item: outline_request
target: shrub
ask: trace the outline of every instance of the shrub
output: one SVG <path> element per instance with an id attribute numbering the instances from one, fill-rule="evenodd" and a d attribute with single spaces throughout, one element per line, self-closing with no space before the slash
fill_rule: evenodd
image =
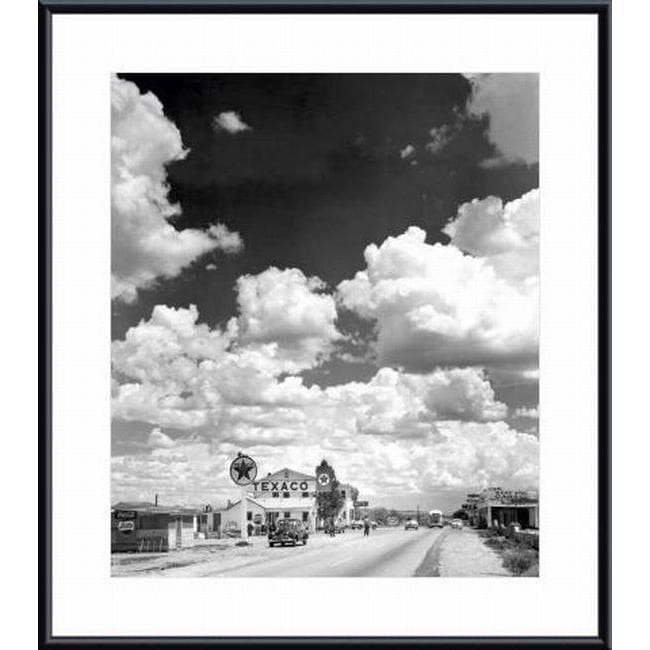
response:
<path id="1" fill-rule="evenodd" d="M 498 551 L 502 551 L 510 547 L 511 545 L 505 537 L 501 536 L 493 536 L 485 539 L 485 543 L 490 547 Z"/>
<path id="2" fill-rule="evenodd" d="M 506 552 L 503 559 L 503 566 L 513 574 L 519 576 L 525 575 L 528 576 L 534 576 L 538 575 L 538 553 L 530 549 L 519 549 Z"/>

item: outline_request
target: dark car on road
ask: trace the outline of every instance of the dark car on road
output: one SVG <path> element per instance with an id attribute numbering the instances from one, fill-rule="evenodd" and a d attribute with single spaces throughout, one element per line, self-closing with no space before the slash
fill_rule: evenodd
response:
<path id="1" fill-rule="evenodd" d="M 297 519 L 288 518 L 278 520 L 274 526 L 269 530 L 268 537 L 269 546 L 272 547 L 276 545 L 284 546 L 285 545 L 295 546 L 299 544 L 306 545 L 308 538 L 308 531 L 303 522 Z"/>

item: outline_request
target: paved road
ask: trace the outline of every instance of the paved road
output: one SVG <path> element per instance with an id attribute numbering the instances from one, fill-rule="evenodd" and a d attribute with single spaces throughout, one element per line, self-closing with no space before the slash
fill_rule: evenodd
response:
<path id="1" fill-rule="evenodd" d="M 317 544 L 294 548 L 272 548 L 264 557 L 240 567 L 225 569 L 217 564 L 204 563 L 201 567 L 194 567 L 191 575 L 241 577 L 245 576 L 268 577 L 333 577 L 350 576 L 405 577 L 414 575 L 443 530 L 422 528 L 417 531 L 406 531 L 402 528 L 371 531 L 370 536 L 364 538 L 360 531 L 349 531 L 332 539 L 319 539 Z"/>

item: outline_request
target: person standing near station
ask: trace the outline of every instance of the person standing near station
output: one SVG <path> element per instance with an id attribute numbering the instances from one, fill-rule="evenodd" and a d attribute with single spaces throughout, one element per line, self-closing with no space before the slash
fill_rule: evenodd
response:
<path id="1" fill-rule="evenodd" d="M 370 522 L 368 516 L 364 516 L 363 524 L 364 536 L 369 536 L 370 524 Z"/>

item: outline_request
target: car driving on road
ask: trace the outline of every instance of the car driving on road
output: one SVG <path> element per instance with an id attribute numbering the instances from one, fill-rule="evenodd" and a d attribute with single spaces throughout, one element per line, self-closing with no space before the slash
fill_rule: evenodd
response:
<path id="1" fill-rule="evenodd" d="M 278 520 L 273 528 L 269 530 L 268 537 L 269 546 L 272 547 L 276 545 L 284 546 L 287 545 L 295 546 L 298 544 L 307 545 L 308 535 L 307 527 L 298 519 L 287 518 Z"/>
<path id="2" fill-rule="evenodd" d="M 417 521 L 418 520 L 412 519 L 406 521 L 404 528 L 406 530 L 417 530 L 419 529 L 419 525 Z"/>
<path id="3" fill-rule="evenodd" d="M 454 528 L 459 529 L 463 527 L 463 523 L 461 519 L 456 518 L 451 520 L 451 527 Z"/>

